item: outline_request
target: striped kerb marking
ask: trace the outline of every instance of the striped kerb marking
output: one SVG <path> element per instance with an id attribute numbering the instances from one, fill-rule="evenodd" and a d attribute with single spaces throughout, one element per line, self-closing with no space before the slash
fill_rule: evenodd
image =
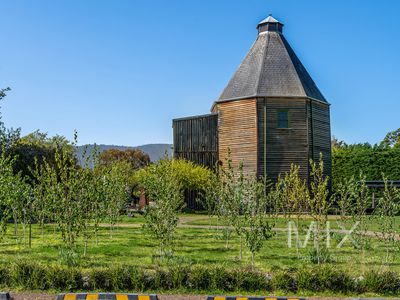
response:
<path id="1" fill-rule="evenodd" d="M 72 294 L 58 295 L 57 300 L 156 300 L 158 299 L 156 295 L 147 295 L 127 294 L 123 294 L 103 293 L 95 294 L 91 293 L 93 294 Z"/>
<path id="2" fill-rule="evenodd" d="M 11 299 L 9 293 L 0 292 L 0 300 L 9 300 Z"/>
<path id="3" fill-rule="evenodd" d="M 210 296 L 209 295 L 208 300 L 306 300 L 303 298 L 295 298 L 277 297 L 244 297 L 226 296 Z"/>

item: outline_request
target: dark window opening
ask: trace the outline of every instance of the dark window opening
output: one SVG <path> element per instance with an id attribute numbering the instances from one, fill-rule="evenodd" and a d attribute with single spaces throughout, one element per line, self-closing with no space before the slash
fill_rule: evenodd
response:
<path id="1" fill-rule="evenodd" d="M 288 111 L 278 111 L 278 117 L 277 115 L 278 124 L 278 128 L 289 128 L 289 122 L 288 115 Z"/>

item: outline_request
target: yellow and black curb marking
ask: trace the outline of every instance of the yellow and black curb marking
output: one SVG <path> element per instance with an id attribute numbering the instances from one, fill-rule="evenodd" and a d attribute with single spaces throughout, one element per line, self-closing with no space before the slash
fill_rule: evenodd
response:
<path id="1" fill-rule="evenodd" d="M 9 293 L 0 292 L 0 300 L 10 300 L 11 298 Z"/>
<path id="2" fill-rule="evenodd" d="M 75 294 L 69 293 L 71 294 L 61 294 L 57 296 L 56 300 L 158 300 L 158 299 L 157 295 L 140 295 L 136 294 L 102 293 L 81 293 Z"/>
<path id="3" fill-rule="evenodd" d="M 208 296 L 207 300 L 305 300 L 305 298 L 287 297 L 254 297 L 236 296 Z"/>

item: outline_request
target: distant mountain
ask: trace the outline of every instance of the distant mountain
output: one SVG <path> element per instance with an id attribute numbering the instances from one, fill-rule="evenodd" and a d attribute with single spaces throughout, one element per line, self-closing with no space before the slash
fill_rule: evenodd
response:
<path id="1" fill-rule="evenodd" d="M 172 155 L 172 144 L 149 144 L 138 146 L 125 146 L 109 145 L 99 144 L 101 145 L 96 145 L 100 153 L 106 150 L 111 149 L 125 150 L 128 149 L 139 149 L 146 153 L 150 156 L 150 161 L 155 162 L 164 157 L 166 152 L 170 158 Z M 87 153 L 92 153 L 94 146 L 93 144 L 86 144 L 88 145 L 77 146 L 77 156 L 80 164 L 83 165 L 85 160 L 84 156 L 85 148 Z"/>

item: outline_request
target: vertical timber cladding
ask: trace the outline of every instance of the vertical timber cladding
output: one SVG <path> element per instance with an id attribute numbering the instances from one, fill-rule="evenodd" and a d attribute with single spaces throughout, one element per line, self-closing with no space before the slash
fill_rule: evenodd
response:
<path id="1" fill-rule="evenodd" d="M 206 115 L 196 116 L 178 119 L 173 120 L 173 144 L 174 142 L 173 153 L 175 158 L 182 158 L 213 169 L 218 161 L 218 132 L 217 128 L 218 122 L 218 116 L 215 114 L 208 114 Z M 201 202 L 197 201 L 198 197 L 198 191 L 192 190 L 185 190 L 185 201 L 188 209 L 202 210 L 203 208 Z"/>
<path id="2" fill-rule="evenodd" d="M 212 168 L 214 167 L 218 160 L 218 136 L 217 132 L 218 118 L 217 114 L 209 114 L 207 115 L 197 116 L 178 119 L 173 119 L 173 134 L 174 146 L 173 150 L 175 158 L 183 158 L 192 161 L 197 164 Z"/>
<path id="3" fill-rule="evenodd" d="M 308 180 L 308 163 L 309 151 L 308 142 L 307 103 L 306 99 L 286 98 L 259 98 L 257 102 L 258 126 L 258 176 L 266 176 L 276 182 L 279 175 L 289 171 L 292 163 L 301 167 L 299 171 L 301 178 Z M 278 112 L 283 110 L 288 112 L 289 128 L 278 128 Z"/>
<path id="4" fill-rule="evenodd" d="M 244 100 L 222 102 L 217 104 L 217 109 L 219 118 L 218 122 L 219 126 L 218 130 L 219 148 L 219 160 L 225 165 L 226 158 L 228 157 L 228 152 L 230 149 L 230 158 L 234 167 L 238 167 L 241 162 L 243 162 L 243 169 L 245 174 L 257 173 L 257 99 L 246 99 Z"/>
<path id="5" fill-rule="evenodd" d="M 319 161 L 320 153 L 322 153 L 323 157 L 325 176 L 329 176 L 331 178 L 332 157 L 331 156 L 331 140 L 330 117 L 330 113 L 329 104 L 323 103 L 317 101 L 309 100 L 307 104 L 307 110 L 310 146 L 309 151 L 309 157 L 315 161 Z"/>

